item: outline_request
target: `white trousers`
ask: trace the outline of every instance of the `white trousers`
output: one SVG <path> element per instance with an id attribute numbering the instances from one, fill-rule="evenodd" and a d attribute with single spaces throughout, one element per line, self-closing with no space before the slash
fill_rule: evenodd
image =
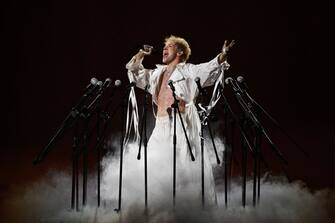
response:
<path id="1" fill-rule="evenodd" d="M 147 179 L 148 205 L 150 209 L 165 210 L 173 206 L 173 120 L 168 117 L 157 117 L 155 127 L 148 142 L 147 153 Z M 200 145 L 200 139 L 191 141 L 195 151 L 195 161 L 191 161 L 191 159 L 179 117 L 177 115 L 176 133 L 177 137 L 176 154 L 176 207 L 183 206 L 188 209 L 190 204 L 194 206 L 201 206 L 202 202 L 201 191 L 202 193 L 201 174 L 202 176 Z M 137 160 L 138 144 L 134 143 L 126 146 L 123 161 L 122 196 L 122 207 L 128 207 L 136 204 L 144 207 L 145 182 L 144 184 L 144 163 L 143 146 L 142 144 L 141 160 Z M 117 206 L 118 197 L 119 177 L 119 156 L 113 156 L 105 159 L 103 163 L 104 169 L 103 173 L 102 194 L 104 199 L 114 201 Z M 214 179 L 206 148 L 204 148 L 204 173 L 205 205 L 215 205 L 215 200 Z M 184 127 L 187 129 L 187 122 Z"/>
<path id="2" fill-rule="evenodd" d="M 165 201 L 165 202 L 172 203 L 173 193 L 173 151 L 174 146 L 173 143 L 174 125 L 173 118 L 166 116 L 164 117 L 157 117 L 156 124 L 148 143 L 148 182 L 149 202 L 153 203 Z M 176 129 L 176 204 L 181 203 L 187 204 L 190 201 L 195 202 L 201 205 L 202 177 L 201 159 L 200 146 L 200 136 L 196 142 L 192 141 L 191 144 L 194 149 L 195 161 L 192 161 L 184 132 L 178 115 L 177 114 Z M 205 203 L 212 205 L 215 201 L 215 195 L 213 174 L 211 165 L 209 161 L 206 149 L 204 149 L 204 173 Z M 183 120 L 186 130 L 187 128 L 187 123 Z"/>

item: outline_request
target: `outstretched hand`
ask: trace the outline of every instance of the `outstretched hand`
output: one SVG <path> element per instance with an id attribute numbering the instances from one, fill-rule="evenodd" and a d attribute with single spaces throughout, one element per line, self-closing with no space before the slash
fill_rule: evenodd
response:
<path id="1" fill-rule="evenodd" d="M 147 44 L 143 45 L 143 50 L 142 50 L 145 55 L 150 55 L 152 53 L 153 47 L 154 46 L 146 45 Z"/>
<path id="2" fill-rule="evenodd" d="M 136 60 L 140 60 L 140 59 L 144 58 L 144 56 L 150 55 L 152 53 L 153 47 L 149 45 L 143 45 L 143 49 L 140 49 L 138 53 L 135 56 Z"/>
<path id="3" fill-rule="evenodd" d="M 235 44 L 235 40 L 232 40 L 228 45 L 228 41 L 226 39 L 224 42 L 223 48 L 222 46 L 222 51 L 218 59 L 219 61 L 217 62 L 222 63 L 225 61 L 226 61 L 228 53 L 228 52 L 233 46 Z"/>
<path id="4" fill-rule="evenodd" d="M 232 40 L 227 46 L 228 41 L 226 40 L 225 39 L 224 44 L 222 48 L 222 53 L 226 55 L 230 49 L 235 44 L 235 40 Z"/>

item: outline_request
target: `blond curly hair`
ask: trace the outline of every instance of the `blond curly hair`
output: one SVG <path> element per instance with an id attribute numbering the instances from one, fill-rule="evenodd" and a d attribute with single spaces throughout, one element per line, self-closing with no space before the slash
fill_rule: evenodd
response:
<path id="1" fill-rule="evenodd" d="M 177 36 L 171 35 L 170 36 L 165 38 L 165 45 L 167 42 L 171 42 L 174 43 L 177 47 L 178 51 L 182 51 L 183 53 L 180 58 L 182 62 L 186 62 L 191 54 L 191 50 L 189 45 L 187 41 L 183 38 Z"/>

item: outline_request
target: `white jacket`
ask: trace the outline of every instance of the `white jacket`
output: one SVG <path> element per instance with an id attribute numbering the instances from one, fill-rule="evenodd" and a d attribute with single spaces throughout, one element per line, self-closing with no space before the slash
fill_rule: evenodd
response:
<path id="1" fill-rule="evenodd" d="M 191 144 L 195 143 L 194 147 L 200 143 L 199 138 L 200 129 L 201 125 L 197 109 L 194 103 L 198 94 L 198 89 L 195 80 L 196 76 L 200 78 L 200 83 L 203 88 L 214 84 L 219 77 L 221 85 L 223 82 L 223 71 L 229 67 L 229 64 L 225 62 L 221 64 L 218 63 L 218 56 L 208 62 L 195 65 L 190 63 L 179 63 L 171 75 L 168 81 L 172 80 L 175 88 L 175 94 L 185 102 L 185 120 L 183 120 L 188 133 Z M 148 83 L 149 85 L 148 91 L 152 96 L 153 101 L 156 105 L 159 88 L 159 82 L 160 78 L 167 66 L 165 65 L 156 65 L 156 69 L 145 69 L 142 64 L 143 59 L 136 61 L 134 56 L 126 66 L 130 82 L 136 82 L 136 86 L 144 90 Z M 214 102 L 213 108 L 218 99 L 215 92 L 213 92 L 212 102 Z"/>

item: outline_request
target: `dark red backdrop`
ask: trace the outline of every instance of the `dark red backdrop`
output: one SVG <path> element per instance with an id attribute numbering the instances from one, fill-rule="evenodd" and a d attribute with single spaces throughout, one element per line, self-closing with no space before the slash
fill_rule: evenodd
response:
<path id="1" fill-rule="evenodd" d="M 243 75 L 255 97 L 292 137 L 296 139 L 311 156 L 308 160 L 286 139 L 277 131 L 271 130 L 272 135 L 289 161 L 289 172 L 296 179 L 302 179 L 312 188 L 334 187 L 334 113 L 332 95 L 332 72 L 329 65 L 332 53 L 328 36 L 329 25 L 327 7 L 308 4 L 296 5 L 287 2 L 275 3 L 264 2 L 236 3 L 220 1 L 202 3 L 170 2 L 156 2 L 146 3 L 142 1 L 128 2 L 105 1 L 99 3 L 91 1 L 63 1 L 24 2 L 12 1 L 4 4 L 1 8 L 2 63 L 1 70 L 2 75 L 1 168 L 0 188 L 2 196 L 6 196 L 10 184 L 23 183 L 37 179 L 43 173 L 52 168 L 70 168 L 70 135 L 54 147 L 40 166 L 33 166 L 32 161 L 48 141 L 79 97 L 88 83 L 91 77 L 119 79 L 127 83 L 125 64 L 143 43 L 149 43 L 160 49 L 166 36 L 172 34 L 184 37 L 188 40 L 192 48 L 192 55 L 189 62 L 198 63 L 212 59 L 220 50 L 225 39 L 235 39 L 236 43 L 229 60 L 231 68 L 226 74 L 233 76 Z M 153 67 L 155 63 L 160 63 L 160 50 L 145 61 L 147 67 Z M 120 128 L 118 118 L 114 122 L 113 132 Z M 118 93 L 114 103 L 118 104 L 122 94 Z"/>

